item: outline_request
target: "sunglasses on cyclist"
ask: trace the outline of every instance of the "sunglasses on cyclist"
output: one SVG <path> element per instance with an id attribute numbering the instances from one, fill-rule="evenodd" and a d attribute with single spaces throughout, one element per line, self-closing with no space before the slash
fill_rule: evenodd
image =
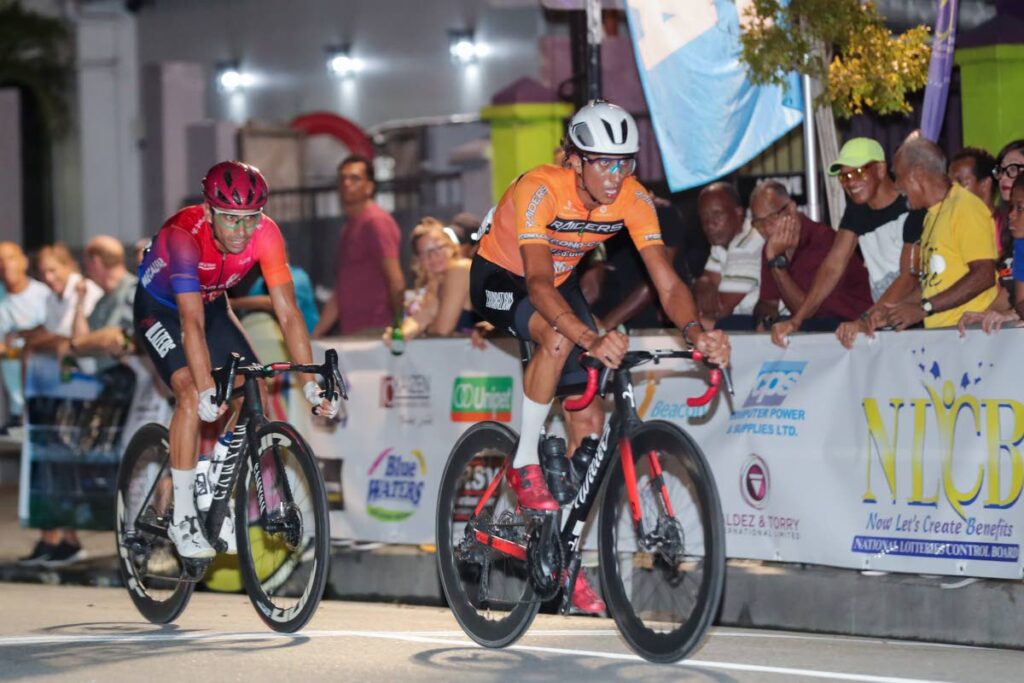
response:
<path id="1" fill-rule="evenodd" d="M 214 210 L 213 213 L 215 219 L 220 226 L 228 230 L 233 231 L 243 228 L 248 231 L 256 230 L 263 218 L 262 210 L 253 213 L 239 214 L 227 213 Z"/>
<path id="2" fill-rule="evenodd" d="M 636 169 L 637 163 L 635 157 L 593 157 L 581 155 L 582 160 L 593 167 L 601 174 L 606 175 L 620 174 L 624 176 L 631 176 Z"/>
<path id="3" fill-rule="evenodd" d="M 992 170 L 992 174 L 995 179 L 999 179 L 1004 174 L 1010 179 L 1015 179 L 1024 169 L 1024 164 L 1018 163 L 1011 163 L 1004 166 L 996 165 Z"/>

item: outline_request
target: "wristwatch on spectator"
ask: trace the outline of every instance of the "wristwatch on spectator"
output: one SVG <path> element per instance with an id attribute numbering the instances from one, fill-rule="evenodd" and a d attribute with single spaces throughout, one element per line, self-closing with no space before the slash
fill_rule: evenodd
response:
<path id="1" fill-rule="evenodd" d="M 931 300 L 927 298 L 922 298 L 920 302 L 920 307 L 925 311 L 926 316 L 931 315 L 934 311 L 934 306 Z"/>
<path id="2" fill-rule="evenodd" d="M 773 268 L 782 269 L 788 267 L 789 261 L 785 254 L 780 254 L 775 257 L 767 262 L 768 267 Z"/>

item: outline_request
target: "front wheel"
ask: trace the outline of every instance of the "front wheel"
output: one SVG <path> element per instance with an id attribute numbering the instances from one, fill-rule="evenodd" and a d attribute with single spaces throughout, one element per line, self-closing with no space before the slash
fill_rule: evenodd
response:
<path id="1" fill-rule="evenodd" d="M 522 517 L 515 513 L 517 497 L 504 481 L 499 483 L 478 516 L 474 509 L 495 477 L 503 476 L 505 460 L 511 456 L 516 442 L 515 432 L 497 422 L 483 422 L 471 426 L 458 440 L 450 455 L 441 480 L 436 517 L 437 556 L 441 581 L 450 608 L 465 632 L 478 643 L 487 647 L 504 647 L 518 639 L 531 624 L 540 607 L 530 580 L 527 564 L 479 543 L 472 530 L 479 529 L 502 539 L 525 545 L 527 536 Z"/>
<path id="2" fill-rule="evenodd" d="M 258 471 L 251 471 L 251 457 L 245 459 L 235 497 L 236 536 L 242 580 L 250 600 L 265 623 L 275 631 L 290 633 L 302 628 L 316 611 L 324 591 L 329 571 L 330 544 L 327 499 L 324 483 L 316 458 L 304 440 L 290 424 L 272 421 L 260 428 L 256 435 Z M 257 487 L 262 488 L 267 511 L 260 510 Z"/>
<path id="3" fill-rule="evenodd" d="M 168 430 L 164 426 L 154 423 L 143 426 L 135 433 L 126 449 L 118 470 L 116 498 L 116 536 L 118 560 L 121 577 L 135 606 L 146 619 L 154 623 L 170 623 L 183 611 L 194 590 L 194 582 L 188 579 L 172 542 L 167 538 L 166 529 L 171 518 L 173 491 L 170 470 Z"/>
<path id="4" fill-rule="evenodd" d="M 643 424 L 631 438 L 641 515 L 640 526 L 634 524 L 622 466 L 611 467 L 601 508 L 599 546 L 602 581 L 609 610 L 630 647 L 644 658 L 656 662 L 674 662 L 687 656 L 698 647 L 716 615 L 723 590 L 725 566 L 725 535 L 720 502 L 711 470 L 698 446 L 685 432 L 669 422 L 655 421 Z"/>

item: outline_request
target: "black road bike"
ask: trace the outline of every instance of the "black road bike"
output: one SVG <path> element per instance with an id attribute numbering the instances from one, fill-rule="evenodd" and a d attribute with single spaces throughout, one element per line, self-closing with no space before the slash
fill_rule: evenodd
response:
<path id="1" fill-rule="evenodd" d="M 264 365 L 242 365 L 238 354 L 231 354 L 223 367 L 213 371 L 218 405 L 241 395 L 243 399 L 228 449 L 212 485 L 214 496 L 207 512 L 199 512 L 203 533 L 219 553 L 227 549 L 218 532 L 233 501 L 239 566 L 244 587 L 259 616 L 274 631 L 294 632 L 306 624 L 318 607 L 328 576 L 330 548 L 327 498 L 323 479 L 315 456 L 300 434 L 289 423 L 266 420 L 257 380 L 291 372 L 318 373 L 324 380 L 324 396 L 348 398 L 335 351 L 328 349 L 323 365 L 303 365 L 281 362 Z M 180 558 L 166 532 L 173 512 L 168 429 L 162 424 L 150 423 L 137 430 L 127 447 L 118 472 L 116 511 L 116 534 L 120 571 L 134 604 L 145 618 L 155 623 L 169 623 L 182 612 L 211 561 Z M 245 378 L 240 387 L 235 387 L 236 375 Z"/>
<path id="2" fill-rule="evenodd" d="M 462 628 L 473 640 L 487 647 L 505 647 L 520 637 L 530 625 L 542 604 L 561 593 L 560 613 L 567 614 L 581 560 L 581 540 L 592 505 L 599 503 L 598 551 L 603 595 L 623 637 L 634 651 L 653 662 L 671 662 L 684 658 L 698 647 L 717 613 L 723 589 L 725 566 L 725 536 L 720 502 L 711 469 L 696 442 L 673 422 L 639 420 L 635 404 L 630 369 L 645 363 L 673 359 L 705 360 L 697 350 L 628 351 L 618 370 L 598 369 L 590 358 L 588 390 L 577 402 L 565 401 L 566 408 L 579 410 L 610 385 L 615 406 L 574 500 L 559 514 L 524 514 L 504 478 L 518 439 L 514 431 L 496 421 L 474 424 L 455 444 L 443 474 L 436 518 L 437 554 L 440 574 L 448 603 Z M 722 381 L 724 371 L 709 364 L 709 389 L 701 396 L 686 400 L 695 415 L 706 412 Z"/>

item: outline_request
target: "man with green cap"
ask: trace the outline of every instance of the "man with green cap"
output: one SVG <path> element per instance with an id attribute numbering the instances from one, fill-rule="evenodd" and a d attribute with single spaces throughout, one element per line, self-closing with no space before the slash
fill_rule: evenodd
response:
<path id="1" fill-rule="evenodd" d="M 905 198 L 901 195 L 889 175 L 882 146 L 874 139 L 858 137 L 844 144 L 837 159 L 829 166 L 828 173 L 839 180 L 850 201 L 840 221 L 839 229 L 831 250 L 822 263 L 801 307 L 787 320 L 775 324 L 772 328 L 772 342 L 784 347 L 792 333 L 798 331 L 805 320 L 811 317 L 840 281 L 855 250 L 859 245 L 869 275 L 873 304 L 858 320 L 841 324 L 836 333 L 842 344 L 849 348 L 859 333 L 873 334 L 875 329 L 885 324 L 885 303 L 900 301 L 919 285 L 910 268 L 912 245 L 920 240 L 923 225 L 924 211 L 910 211 Z"/>

